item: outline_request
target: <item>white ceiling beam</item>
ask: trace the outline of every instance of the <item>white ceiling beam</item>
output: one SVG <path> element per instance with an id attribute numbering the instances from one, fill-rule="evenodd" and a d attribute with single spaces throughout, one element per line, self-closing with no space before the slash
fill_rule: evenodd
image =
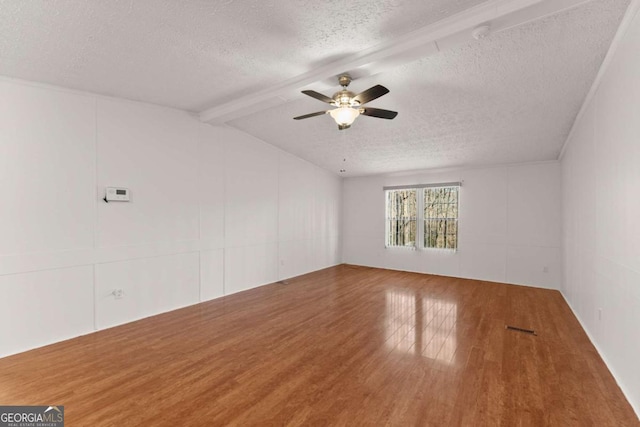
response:
<path id="1" fill-rule="evenodd" d="M 493 32 L 508 29 L 594 0 L 490 0 L 482 4 L 382 44 L 364 50 L 343 59 L 318 67 L 313 70 L 291 78 L 271 87 L 200 112 L 199 116 L 201 121 L 213 124 L 221 124 L 257 111 L 287 102 L 286 96 L 308 85 L 350 70 L 366 67 L 369 74 L 376 74 L 390 67 L 413 61 L 471 39 L 470 30 L 484 23 L 491 23 Z"/>
<path id="2" fill-rule="evenodd" d="M 547 0 L 539 3 L 531 7 L 525 8 L 503 17 L 492 21 L 492 26 L 493 32 L 503 31 L 514 27 L 523 25 L 533 21 L 537 20 L 569 10 L 594 0 L 557 0 L 551 1 Z"/>

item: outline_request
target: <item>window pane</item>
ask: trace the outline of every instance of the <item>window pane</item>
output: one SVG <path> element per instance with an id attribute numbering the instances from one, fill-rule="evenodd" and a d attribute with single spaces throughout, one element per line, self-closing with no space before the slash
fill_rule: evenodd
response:
<path id="1" fill-rule="evenodd" d="M 407 219 L 405 220 L 392 220 L 388 221 L 389 232 L 387 244 L 389 246 L 415 246 L 416 240 L 416 229 L 417 221 L 414 219 Z"/>
<path id="2" fill-rule="evenodd" d="M 414 189 L 405 189 L 403 190 L 394 190 L 386 192 L 387 224 L 388 233 L 386 237 L 386 242 L 387 246 L 415 246 L 416 242 L 417 216 L 417 191 Z"/>
<path id="3" fill-rule="evenodd" d="M 416 205 L 417 197 L 416 190 L 396 190 L 387 192 L 387 218 L 389 219 L 403 217 L 415 218 L 417 213 Z"/>
<path id="4" fill-rule="evenodd" d="M 441 187 L 439 188 L 428 188 L 424 189 L 424 198 L 425 202 L 424 211 L 424 247 L 429 248 L 457 249 L 457 229 L 458 207 L 458 199 L 459 187 Z"/>

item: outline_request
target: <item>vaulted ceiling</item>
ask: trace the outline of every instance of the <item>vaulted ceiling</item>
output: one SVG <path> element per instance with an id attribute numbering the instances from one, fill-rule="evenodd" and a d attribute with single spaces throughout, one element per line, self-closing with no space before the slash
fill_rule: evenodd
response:
<path id="1" fill-rule="evenodd" d="M 540 161 L 556 159 L 628 5 L 630 0 L 459 0 L 315 1 L 151 0 L 107 1 L 65 0 L 0 0 L 0 75 L 174 107 L 200 114 L 203 121 L 235 127 L 333 172 L 346 168 L 345 177 L 417 169 Z M 292 117 L 325 109 L 327 105 L 301 94 L 300 89 L 311 89 L 330 95 L 339 89 L 336 76 L 347 71 L 355 78 L 350 87 L 356 93 L 380 83 L 392 91 L 370 105 L 400 112 L 393 121 L 360 116 L 351 128 L 340 132 L 328 115 L 295 122 Z M 491 26 L 490 35 L 477 41 L 471 37 L 472 29 L 485 22 Z"/>

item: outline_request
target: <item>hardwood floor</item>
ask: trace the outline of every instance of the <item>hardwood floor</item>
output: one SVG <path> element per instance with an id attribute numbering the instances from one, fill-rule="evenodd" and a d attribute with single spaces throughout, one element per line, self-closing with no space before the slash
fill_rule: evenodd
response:
<path id="1" fill-rule="evenodd" d="M 273 284 L 10 357 L 0 359 L 0 405 L 65 405 L 66 426 L 148 426 L 287 425 L 500 426 L 640 426 L 640 422 L 558 291 L 342 265 L 290 280 L 285 284 Z M 535 330 L 536 336 L 505 329 L 505 324 Z"/>

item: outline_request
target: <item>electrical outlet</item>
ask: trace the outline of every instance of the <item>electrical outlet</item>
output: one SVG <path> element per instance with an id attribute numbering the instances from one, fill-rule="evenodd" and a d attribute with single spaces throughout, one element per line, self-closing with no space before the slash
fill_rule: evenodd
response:
<path id="1" fill-rule="evenodd" d="M 549 271 L 549 270 L 548 266 L 544 266 L 543 269 L 543 273 L 548 273 Z"/>
<path id="2" fill-rule="evenodd" d="M 602 319 L 602 308 L 598 308 L 597 312 L 598 316 L 598 320 L 601 321 Z"/>
<path id="3" fill-rule="evenodd" d="M 117 299 L 122 299 L 124 296 L 124 290 L 122 289 L 115 289 L 112 293 L 116 300 Z"/>

